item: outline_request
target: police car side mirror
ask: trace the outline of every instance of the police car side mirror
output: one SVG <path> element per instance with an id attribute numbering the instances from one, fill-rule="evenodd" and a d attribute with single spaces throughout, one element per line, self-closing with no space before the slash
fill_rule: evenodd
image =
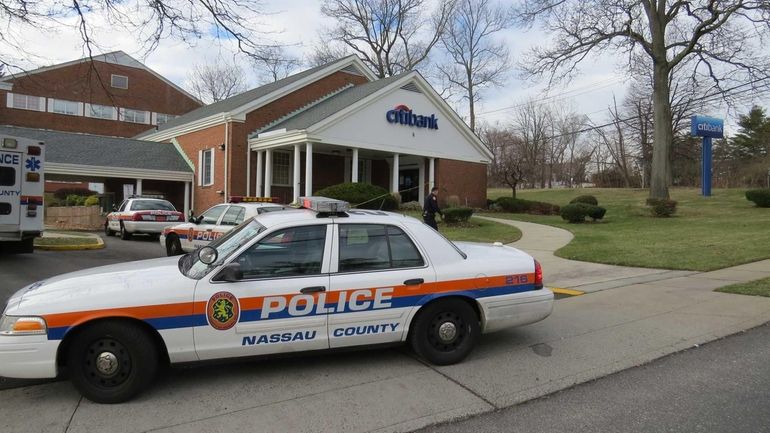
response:
<path id="1" fill-rule="evenodd" d="M 240 264 L 237 262 L 231 262 L 224 266 L 217 275 L 214 280 L 217 281 L 235 282 L 243 280 L 243 273 L 241 270 Z"/>

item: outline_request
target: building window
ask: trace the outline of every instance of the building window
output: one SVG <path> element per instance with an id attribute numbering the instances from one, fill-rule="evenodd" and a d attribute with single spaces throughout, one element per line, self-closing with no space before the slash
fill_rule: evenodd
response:
<path id="1" fill-rule="evenodd" d="M 146 111 L 123 108 L 121 110 L 122 116 L 122 120 L 127 122 L 138 123 L 147 123 L 147 117 L 149 113 Z"/>
<path id="2" fill-rule="evenodd" d="M 155 113 L 155 124 L 158 125 L 162 125 L 166 123 L 176 117 L 177 116 L 167 114 L 159 113 Z"/>
<path id="3" fill-rule="evenodd" d="M 80 102 L 49 98 L 49 112 L 60 114 L 71 115 L 81 115 L 80 107 L 82 106 Z"/>
<path id="4" fill-rule="evenodd" d="M 277 151 L 273 151 L 273 158 L 272 185 L 287 186 L 291 185 L 291 155 L 289 152 Z"/>
<path id="5" fill-rule="evenodd" d="M 8 106 L 12 108 L 39 111 L 45 111 L 45 98 L 34 96 L 25 95 L 8 93 Z"/>
<path id="6" fill-rule="evenodd" d="M 209 149 L 200 152 L 199 159 L 199 185 L 204 186 L 211 185 L 213 184 L 214 166 L 214 149 Z"/>
<path id="7" fill-rule="evenodd" d="M 112 74 L 111 77 L 111 86 L 115 88 L 126 89 L 128 89 L 128 78 L 129 77 L 120 75 Z"/>
<path id="8" fill-rule="evenodd" d="M 115 107 L 101 105 L 95 104 L 86 104 L 86 116 L 89 117 L 101 119 L 107 119 L 112 120 L 116 119 L 115 111 Z"/>

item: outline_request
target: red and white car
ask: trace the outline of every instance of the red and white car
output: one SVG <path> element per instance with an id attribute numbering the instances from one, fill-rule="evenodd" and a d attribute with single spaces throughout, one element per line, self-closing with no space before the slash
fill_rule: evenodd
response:
<path id="1" fill-rule="evenodd" d="M 155 198 L 132 197 L 123 201 L 116 210 L 107 215 L 104 227 L 105 235 L 109 236 L 119 232 L 121 239 L 128 240 L 135 234 L 147 234 L 158 237 L 166 227 L 177 224 L 185 219 L 183 213 L 176 210 L 174 206 L 169 201 Z"/>

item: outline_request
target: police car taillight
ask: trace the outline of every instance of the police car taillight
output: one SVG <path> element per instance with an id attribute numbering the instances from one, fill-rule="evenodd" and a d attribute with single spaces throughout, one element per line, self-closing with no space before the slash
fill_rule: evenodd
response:
<path id="1" fill-rule="evenodd" d="M 542 289 L 543 287 L 543 275 L 542 268 L 540 264 L 537 260 L 534 261 L 535 267 L 535 279 L 534 283 L 536 289 Z"/>
<path id="2" fill-rule="evenodd" d="M 321 213 L 342 213 L 347 211 L 351 208 L 349 202 L 323 197 L 300 197 L 299 202 L 302 207 L 308 209 Z"/>

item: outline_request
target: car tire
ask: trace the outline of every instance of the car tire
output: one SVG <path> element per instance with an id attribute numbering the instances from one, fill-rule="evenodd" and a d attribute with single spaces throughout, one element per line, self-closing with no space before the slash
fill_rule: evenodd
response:
<path id="1" fill-rule="evenodd" d="M 158 371 L 159 357 L 153 340 L 147 332 L 135 325 L 117 322 L 104 322 L 88 327 L 79 333 L 69 347 L 66 360 L 69 376 L 75 387 L 82 395 L 93 402 L 107 404 L 119 403 L 127 401 L 149 386 Z"/>
<path id="2" fill-rule="evenodd" d="M 166 242 L 166 248 L 167 256 L 174 256 L 183 254 L 184 252 L 182 249 L 180 240 L 177 235 L 172 234 L 167 237 Z"/>
<path id="3" fill-rule="evenodd" d="M 105 236 L 109 237 L 114 235 L 115 232 L 109 228 L 109 223 L 107 222 L 105 222 L 104 231 Z"/>
<path id="4" fill-rule="evenodd" d="M 132 236 L 131 233 L 127 232 L 124 225 L 122 223 L 120 226 L 120 238 L 123 240 L 130 240 Z"/>
<path id="5" fill-rule="evenodd" d="M 473 307 L 463 300 L 456 298 L 433 301 L 418 312 L 410 331 L 410 342 L 414 351 L 418 356 L 435 365 L 449 365 L 462 361 L 471 351 L 477 343 L 480 333 L 479 317 Z"/>

